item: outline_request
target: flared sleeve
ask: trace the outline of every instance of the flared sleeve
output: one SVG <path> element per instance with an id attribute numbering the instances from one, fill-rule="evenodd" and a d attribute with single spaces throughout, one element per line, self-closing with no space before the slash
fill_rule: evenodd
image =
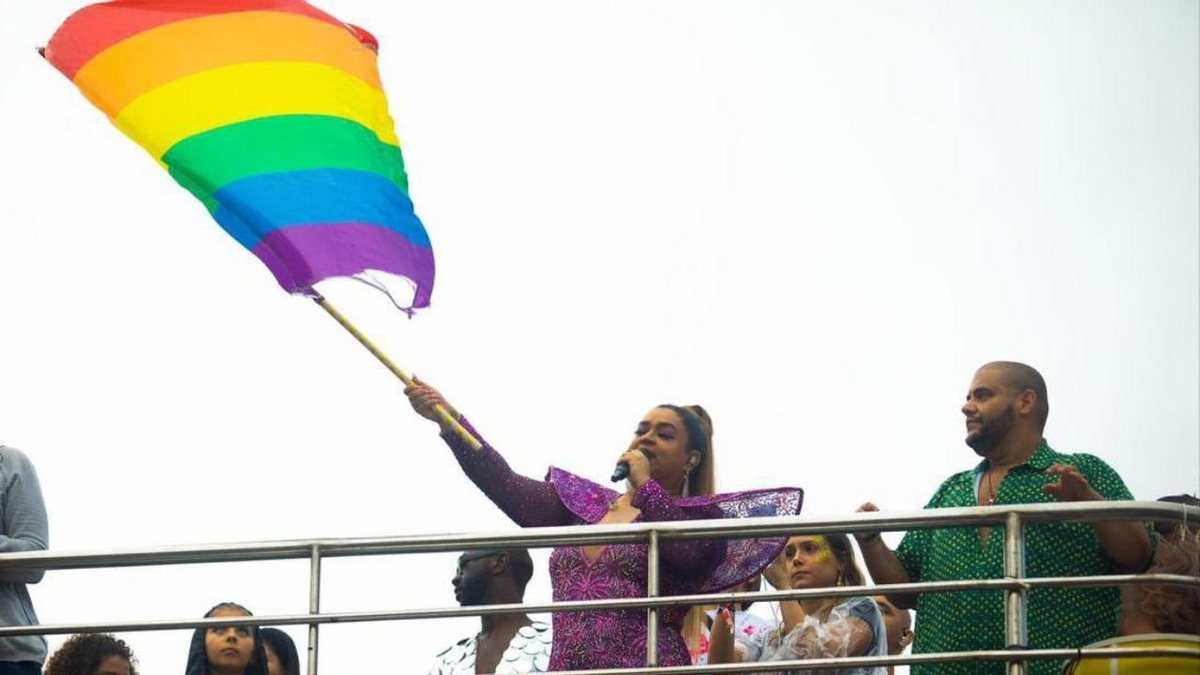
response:
<path id="1" fill-rule="evenodd" d="M 725 553 L 725 543 L 717 539 L 687 540 L 668 540 L 661 542 L 659 549 L 661 559 L 666 571 L 682 581 L 696 581 L 708 576 L 720 563 Z M 641 510 L 643 521 L 662 522 L 710 519 L 720 519 L 723 515 L 718 508 L 712 505 L 686 510 L 655 480 L 649 480 L 636 491 L 631 504 Z"/>
<path id="2" fill-rule="evenodd" d="M 786 536 L 750 539 L 721 539 L 664 541 L 660 552 L 665 566 L 679 581 L 677 593 L 709 593 L 731 588 L 758 574 L 773 561 L 786 542 Z M 633 505 L 642 510 L 642 520 L 650 522 L 798 515 L 802 506 L 803 492 L 800 488 L 779 488 L 676 499 L 672 497 L 654 480 L 644 483 L 635 495 Z M 556 491 L 561 504 L 583 522 L 597 523 L 605 516 L 610 502 L 618 496 L 617 492 L 561 469 L 551 468 L 547 478 Z"/>

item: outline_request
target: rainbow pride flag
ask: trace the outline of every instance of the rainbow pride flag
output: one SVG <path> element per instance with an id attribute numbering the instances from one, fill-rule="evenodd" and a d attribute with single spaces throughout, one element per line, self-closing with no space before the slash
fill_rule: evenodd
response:
<path id="1" fill-rule="evenodd" d="M 402 276 L 414 285 L 411 308 L 427 307 L 434 280 L 434 259 L 430 240 L 411 203 L 402 155 L 377 69 L 377 44 L 367 31 L 345 24 L 301 0 L 118 0 L 87 6 L 67 19 L 50 40 L 43 55 L 122 131 L 150 153 L 177 182 L 199 199 L 224 230 L 261 260 L 289 293 L 310 293 L 316 281 L 345 275 L 370 281 L 372 270 Z"/>

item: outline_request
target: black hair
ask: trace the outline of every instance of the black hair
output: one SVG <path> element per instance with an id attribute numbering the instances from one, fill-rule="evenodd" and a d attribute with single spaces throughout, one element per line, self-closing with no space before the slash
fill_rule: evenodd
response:
<path id="1" fill-rule="evenodd" d="M 129 663 L 131 675 L 137 675 L 136 661 L 131 650 L 125 642 L 109 634 L 78 634 L 70 637 L 48 660 L 45 667 L 44 675 L 91 675 L 105 659 L 114 656 L 121 657 Z"/>
<path id="2" fill-rule="evenodd" d="M 527 549 L 516 548 L 514 549 L 486 549 L 470 553 L 470 560 L 492 558 L 503 553 L 507 556 L 507 573 L 515 582 L 522 594 L 533 575 L 533 562 Z"/>
<path id="3" fill-rule="evenodd" d="M 526 549 L 509 549 L 503 551 L 507 556 L 511 576 L 516 583 L 522 594 L 533 575 L 533 563 L 530 555 Z"/>
<path id="4" fill-rule="evenodd" d="M 228 601 L 216 604 L 204 614 L 204 618 L 210 618 L 214 617 L 217 611 L 224 609 L 232 609 L 242 612 L 247 616 L 253 616 L 252 612 L 245 607 L 235 602 Z"/>
<path id="5" fill-rule="evenodd" d="M 295 643 L 287 633 L 277 628 L 267 627 L 260 630 L 264 645 L 269 648 L 278 658 L 283 669 L 284 675 L 300 675 L 300 664 L 299 655 Z"/>
<path id="6" fill-rule="evenodd" d="M 1155 531 L 1160 535 L 1167 536 L 1175 532 L 1178 527 L 1178 531 L 1195 531 L 1200 525 L 1194 522 L 1190 523 L 1181 523 L 1173 521 L 1156 521 L 1153 525 Z M 1155 501 L 1164 502 L 1196 507 L 1200 506 L 1200 499 L 1195 496 L 1186 494 L 1162 496 Z"/>
<path id="7" fill-rule="evenodd" d="M 205 639 L 208 628 L 197 628 L 194 632 L 190 643 L 185 675 L 209 675 L 209 670 Z M 243 675 L 269 675 L 267 668 L 261 632 L 256 626 L 250 629 L 254 639 L 254 645 L 250 661 L 245 670 Z M 205 614 L 204 618 L 212 618 L 217 611 L 223 609 L 232 609 L 244 612 L 246 616 L 254 616 L 249 610 L 240 604 L 232 602 L 222 602 L 209 609 Z"/>

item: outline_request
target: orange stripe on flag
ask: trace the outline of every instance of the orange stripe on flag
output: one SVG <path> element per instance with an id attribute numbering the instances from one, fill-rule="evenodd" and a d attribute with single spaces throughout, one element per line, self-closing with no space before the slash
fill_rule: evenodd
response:
<path id="1" fill-rule="evenodd" d="M 347 73 L 382 91 L 374 53 L 343 28 L 299 14 L 279 12 L 242 12 L 183 20 L 143 32 L 118 43 L 100 53 L 77 73 L 75 81 L 88 98 L 110 117 L 115 117 L 136 98 L 161 86 L 209 69 L 259 62 L 298 62 L 323 64 Z"/>

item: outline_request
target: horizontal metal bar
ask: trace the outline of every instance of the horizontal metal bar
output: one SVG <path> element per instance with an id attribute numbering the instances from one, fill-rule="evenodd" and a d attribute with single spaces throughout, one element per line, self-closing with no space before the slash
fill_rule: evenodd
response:
<path id="1" fill-rule="evenodd" d="M 797 599 L 896 594 L 918 592 L 946 592 L 981 589 L 994 590 L 1064 586 L 1099 586 L 1141 584 L 1183 585 L 1200 587 L 1200 577 L 1153 574 L 1080 577 L 1035 578 L 1016 581 L 1002 579 L 946 581 L 818 589 L 681 595 L 652 598 L 625 598 L 533 604 L 527 603 L 403 610 L 243 617 L 232 619 L 182 619 L 135 622 L 112 622 L 0 627 L 0 637 L 40 634 L 64 634 L 82 632 L 125 632 L 184 629 L 217 625 L 282 625 L 373 622 L 470 617 L 516 613 L 551 613 L 596 610 L 639 609 L 752 601 L 761 602 Z"/>
<path id="2" fill-rule="evenodd" d="M 911 665 L 956 662 L 1003 661 L 1012 657 L 1014 652 L 1010 650 L 991 650 L 975 652 L 951 652 L 936 654 L 915 654 L 881 657 L 853 657 L 697 666 L 619 669 L 600 669 L 569 671 L 551 671 L 545 675 L 680 675 L 698 673 L 743 673 L 825 669 L 891 665 Z M 1200 659 L 1200 649 L 1156 647 L 1152 648 L 1113 648 L 1020 650 L 1021 657 L 1028 660 L 1062 660 L 1106 658 L 1175 657 Z"/>
<path id="3" fill-rule="evenodd" d="M 723 672 L 758 672 L 802 667 L 806 669 L 880 665 L 904 665 L 961 661 L 1002 661 L 1013 656 L 1014 650 L 971 651 L 872 657 L 849 657 L 795 661 L 779 661 L 756 664 L 734 664 L 697 667 L 665 667 L 645 669 L 609 669 L 572 671 L 572 675 L 665 675 L 671 673 Z M 175 630 L 201 627 L 291 625 L 314 623 L 342 623 L 390 620 L 387 612 L 365 612 L 339 614 L 309 615 L 256 616 L 149 622 L 138 624 L 94 624 L 76 627 L 60 626 L 23 627 L 18 631 L 3 630 L 2 635 L 32 634 L 30 628 L 46 635 L 79 632 L 130 632 L 144 630 Z M 1200 659 L 1200 639 L 1195 649 L 1163 647 L 1133 648 L 1019 650 L 1021 657 L 1028 660 L 1154 656 L 1174 656 Z M 454 610 L 420 610 L 416 612 L 427 616 L 410 616 L 406 611 L 404 618 L 441 618 L 466 615 L 467 610 L 484 608 L 458 608 Z M 538 607 L 522 605 L 496 605 L 485 609 L 494 610 L 538 612 Z"/>
<path id="4" fill-rule="evenodd" d="M 1003 524 L 1009 513 L 1019 513 L 1023 522 L 1125 520 L 1200 522 L 1200 508 L 1159 502 L 1138 502 L 1128 501 L 1031 504 L 935 509 L 889 515 L 877 512 L 861 513 L 833 520 L 811 519 L 802 516 L 695 521 L 681 521 L 576 527 L 528 528 L 500 533 L 423 535 L 387 538 L 319 539 L 156 547 L 111 551 L 77 552 L 46 551 L 0 554 L 0 569 L 30 569 L 49 570 L 299 559 L 307 559 L 313 546 L 320 546 L 324 558 L 374 555 L 449 552 L 499 547 L 536 548 L 594 545 L 648 541 L 650 530 L 658 531 L 661 539 L 752 538 L 787 535 L 991 526 Z"/>

